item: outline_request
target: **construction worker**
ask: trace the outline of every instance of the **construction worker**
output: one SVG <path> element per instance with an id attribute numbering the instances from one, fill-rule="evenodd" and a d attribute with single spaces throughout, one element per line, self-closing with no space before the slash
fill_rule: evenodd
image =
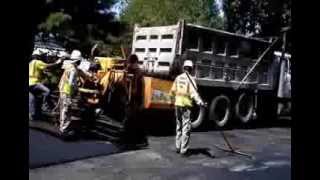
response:
<path id="1" fill-rule="evenodd" d="M 60 120 L 59 131 L 63 134 L 69 136 L 70 136 L 74 135 L 74 131 L 70 128 L 71 121 L 71 117 L 70 110 L 72 103 L 72 99 L 76 93 L 78 89 L 78 80 L 79 76 L 91 76 L 84 73 L 83 73 L 81 69 L 78 69 L 78 67 L 82 59 L 83 59 L 80 51 L 78 50 L 73 50 L 70 56 L 70 60 L 65 61 L 65 63 L 63 67 L 65 70 L 61 78 L 59 86 L 60 96 Z"/>
<path id="2" fill-rule="evenodd" d="M 139 62 L 138 56 L 134 54 L 132 54 L 128 57 L 127 66 L 126 70 L 127 70 L 129 74 L 134 74 L 135 78 L 134 79 L 135 81 L 133 85 L 133 91 L 134 103 L 139 104 L 141 104 L 142 98 L 142 79 L 143 74 L 140 67 L 139 66 L 138 62 Z"/>
<path id="3" fill-rule="evenodd" d="M 142 147 L 148 146 L 148 142 L 145 129 L 144 127 L 144 123 L 141 121 L 141 117 L 139 117 L 139 112 L 141 109 L 143 103 L 142 99 L 143 99 L 142 89 L 143 75 L 142 71 L 139 66 L 138 61 L 139 63 L 138 57 L 136 54 L 132 54 L 128 57 L 126 65 L 126 70 L 129 74 L 133 74 L 133 81 L 131 95 L 131 100 L 129 105 L 131 108 L 130 107 L 131 113 L 130 111 L 132 120 L 127 121 L 127 127 L 129 127 L 127 133 L 127 144 Z"/>
<path id="4" fill-rule="evenodd" d="M 40 117 L 42 104 L 47 105 L 48 108 L 52 107 L 52 103 L 50 103 L 49 94 L 50 96 L 50 91 L 42 82 L 42 77 L 45 69 L 58 65 L 61 63 L 61 59 L 58 60 L 54 63 L 48 64 L 44 62 L 39 58 L 43 55 L 38 49 L 33 52 L 32 56 L 33 60 L 29 63 L 29 119 L 34 120 L 39 120 Z M 40 103 L 36 100 L 36 96 L 38 93 L 43 96 L 42 97 L 42 102 Z"/>
<path id="5" fill-rule="evenodd" d="M 127 64 L 127 69 L 129 73 L 138 73 L 136 72 L 140 73 L 141 71 L 141 70 L 138 64 L 138 58 L 136 54 L 132 54 L 128 57 Z"/>
<path id="6" fill-rule="evenodd" d="M 190 116 L 191 112 L 191 108 L 193 105 L 193 100 L 200 106 L 204 106 L 204 102 L 201 99 L 197 92 L 197 87 L 194 79 L 190 74 L 193 68 L 193 64 L 191 60 L 186 60 L 183 65 L 184 72 L 178 76 L 176 78 L 171 89 L 170 93 L 172 97 L 174 97 L 175 102 L 176 128 L 176 152 L 181 154 L 184 158 L 190 155 L 188 151 L 189 145 L 191 126 L 191 121 Z"/>

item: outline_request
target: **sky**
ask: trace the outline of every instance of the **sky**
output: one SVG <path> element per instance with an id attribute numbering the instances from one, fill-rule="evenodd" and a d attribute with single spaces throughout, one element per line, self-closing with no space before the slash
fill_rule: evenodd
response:
<path id="1" fill-rule="evenodd" d="M 116 13 L 116 17 L 119 18 L 119 15 L 120 11 L 125 7 L 122 7 L 120 2 L 116 3 L 116 4 L 112 6 L 111 11 Z"/>
<path id="2" fill-rule="evenodd" d="M 220 12 L 220 16 L 223 17 L 224 15 L 224 13 L 222 9 L 222 0 L 216 0 L 216 2 Z"/>

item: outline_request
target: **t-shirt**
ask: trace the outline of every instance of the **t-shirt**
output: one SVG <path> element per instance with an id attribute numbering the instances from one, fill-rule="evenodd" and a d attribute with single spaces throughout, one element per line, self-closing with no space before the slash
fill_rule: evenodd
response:
<path id="1" fill-rule="evenodd" d="M 43 71 L 48 65 L 49 64 L 42 62 L 44 61 L 38 60 L 32 60 L 29 64 L 29 86 L 31 86 L 41 82 L 42 78 Z"/>

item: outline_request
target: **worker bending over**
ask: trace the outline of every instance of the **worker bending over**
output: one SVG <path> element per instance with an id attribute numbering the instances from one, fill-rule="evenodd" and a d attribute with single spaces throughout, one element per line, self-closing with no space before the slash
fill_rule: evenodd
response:
<path id="1" fill-rule="evenodd" d="M 80 76 L 85 78 L 90 77 L 92 76 L 88 73 L 84 73 L 81 69 L 78 69 L 78 67 L 82 59 L 83 59 L 80 51 L 78 50 L 73 50 L 70 57 L 70 60 L 66 61 L 65 62 L 64 67 L 63 67 L 65 70 L 61 78 L 59 86 L 60 96 L 60 118 L 59 131 L 63 134 L 68 136 L 72 136 L 75 132 L 70 128 L 71 120 L 71 113 L 72 99 L 76 94 L 78 90 L 78 81 Z"/>
<path id="2" fill-rule="evenodd" d="M 61 58 L 54 63 L 50 64 L 44 62 L 41 57 L 44 54 L 39 51 L 40 50 L 35 50 L 32 55 L 32 60 L 29 64 L 29 119 L 34 120 L 39 120 L 41 115 L 41 109 L 42 105 L 46 105 L 49 108 L 53 106 L 53 105 L 50 101 L 49 94 L 50 96 L 50 90 L 43 83 L 43 76 L 44 70 L 60 64 L 62 62 Z M 38 93 L 42 96 L 42 100 L 40 103 L 35 99 Z"/>

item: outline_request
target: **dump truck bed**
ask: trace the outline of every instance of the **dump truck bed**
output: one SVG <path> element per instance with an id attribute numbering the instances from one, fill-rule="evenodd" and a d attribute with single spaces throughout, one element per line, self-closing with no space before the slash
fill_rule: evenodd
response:
<path id="1" fill-rule="evenodd" d="M 175 25 L 165 26 L 141 27 L 135 25 L 132 48 L 132 53 L 138 54 L 140 66 L 148 76 L 158 77 L 165 76 L 175 76 L 171 73 L 177 74 L 181 70 L 184 59 L 192 60 L 195 65 L 195 78 L 198 84 L 202 86 L 229 88 L 234 88 L 238 86 L 245 75 L 255 63 L 264 50 L 270 46 L 271 42 L 261 39 L 249 37 L 220 30 L 191 24 L 186 24 L 182 21 Z M 279 66 L 278 62 L 274 61 L 274 54 L 270 51 L 254 71 L 245 82 L 243 88 L 252 88 L 262 90 L 272 90 L 275 88 L 277 72 Z"/>

